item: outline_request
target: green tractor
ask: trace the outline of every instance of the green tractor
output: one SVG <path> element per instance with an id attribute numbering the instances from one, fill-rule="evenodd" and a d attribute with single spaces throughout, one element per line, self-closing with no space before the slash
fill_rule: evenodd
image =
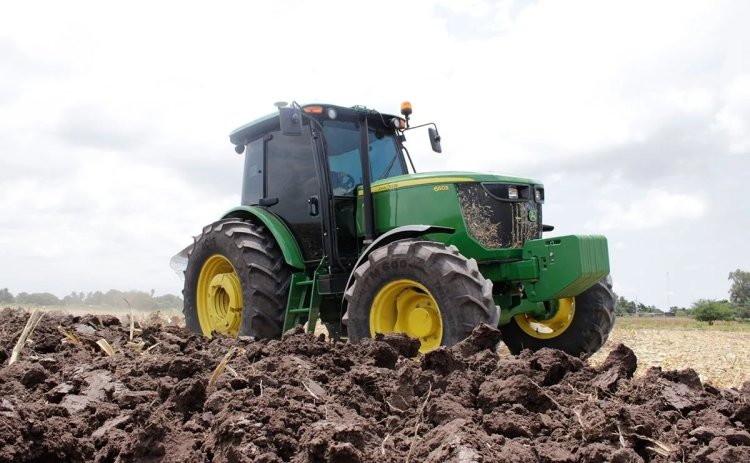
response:
<path id="1" fill-rule="evenodd" d="M 356 341 L 382 333 L 404 333 L 420 340 L 422 353 L 463 340 L 481 323 L 499 327 L 511 353 L 551 346 L 577 356 L 592 354 L 604 344 L 613 326 L 615 299 L 611 285 L 606 237 L 576 235 L 545 238 L 541 236 L 554 228 L 542 223 L 543 185 L 534 179 L 467 172 L 416 173 L 405 144 L 407 131 L 426 125 L 433 150 L 441 152 L 440 137 L 434 123 L 410 126 L 411 105 L 403 103 L 400 117 L 357 106 L 350 108 L 324 104 L 305 105 L 277 103 L 278 111 L 234 130 L 229 137 L 237 153 L 245 155 L 241 203 L 204 229 L 195 241 L 172 259 L 172 267 L 184 276 L 184 312 L 188 328 L 209 337 L 214 333 L 275 339 L 296 325 L 306 323 L 311 332 L 319 319 L 334 337 Z"/>

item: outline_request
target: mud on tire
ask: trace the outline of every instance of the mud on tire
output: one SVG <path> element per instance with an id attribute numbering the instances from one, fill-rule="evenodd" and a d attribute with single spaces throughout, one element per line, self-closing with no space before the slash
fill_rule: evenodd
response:
<path id="1" fill-rule="evenodd" d="M 196 333 L 203 333 L 199 319 L 196 298 L 197 285 L 200 273 L 207 259 L 218 254 L 226 258 L 233 266 L 239 280 L 242 292 L 242 314 L 238 335 L 243 336 L 251 336 L 261 338 L 275 338 L 281 335 L 288 295 L 291 273 L 275 240 L 265 227 L 237 219 L 223 219 L 205 227 L 188 255 L 188 263 L 185 272 L 185 285 L 183 290 L 184 304 L 184 313 L 187 327 Z"/>
<path id="2" fill-rule="evenodd" d="M 606 341 L 613 328 L 616 318 L 615 313 L 616 297 L 612 290 L 611 280 L 609 278 L 600 281 L 579 295 L 575 297 L 575 311 L 570 325 L 556 337 L 548 339 L 540 339 L 532 337 L 521 329 L 514 318 L 506 325 L 500 327 L 503 337 L 503 341 L 512 353 L 516 354 L 525 349 L 537 350 L 545 347 L 556 348 L 574 356 L 588 356 L 599 350 Z"/>
<path id="3" fill-rule="evenodd" d="M 482 276 L 474 259 L 467 259 L 454 247 L 431 241 L 400 240 L 389 244 L 373 251 L 365 262 L 354 271 L 354 282 L 344 295 L 348 304 L 348 319 L 347 324 L 349 339 L 355 341 L 371 337 L 370 314 L 374 299 L 379 290 L 391 282 L 401 279 L 413 280 L 427 288 L 439 307 L 443 332 L 441 345 L 450 346 L 468 337 L 481 322 L 496 327 L 500 313 L 492 298 L 492 284 Z"/>

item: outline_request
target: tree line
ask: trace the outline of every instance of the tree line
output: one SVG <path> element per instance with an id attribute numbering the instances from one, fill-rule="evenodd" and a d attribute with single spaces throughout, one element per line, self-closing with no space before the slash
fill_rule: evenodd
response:
<path id="1" fill-rule="evenodd" d="M 183 306 L 183 298 L 170 294 L 155 297 L 153 288 L 149 293 L 141 291 L 120 291 L 112 289 L 105 293 L 100 291 L 90 292 L 72 292 L 61 299 L 49 292 L 35 293 L 22 292 L 14 295 L 6 288 L 1 288 L 0 293 L 0 304 L 5 303 L 25 304 L 43 306 L 103 306 L 119 308 L 128 308 L 128 303 L 134 308 L 144 310 L 161 310 L 179 308 Z M 703 299 L 696 300 L 689 308 L 673 306 L 668 311 L 669 315 L 689 316 L 701 321 L 707 321 L 710 325 L 716 320 L 750 319 L 750 272 L 738 269 L 728 275 L 732 282 L 729 292 L 729 300 Z M 621 296 L 617 300 L 616 311 L 618 315 L 632 315 L 644 313 L 660 314 L 665 312 L 652 305 L 646 305 L 636 301 L 631 301 Z"/>
<path id="2" fill-rule="evenodd" d="M 729 274 L 729 279 L 732 283 L 729 292 L 729 299 L 718 300 L 714 299 L 700 299 L 696 301 L 688 308 L 674 306 L 669 309 L 668 313 L 672 315 L 692 317 L 699 321 L 706 321 L 710 324 L 717 320 L 733 320 L 737 319 L 746 320 L 750 319 L 750 272 L 737 269 Z M 641 303 L 630 301 L 623 297 L 619 297 L 617 302 L 616 311 L 618 315 L 634 315 L 640 313 L 665 313 L 654 306 L 647 306 Z"/>
<path id="3" fill-rule="evenodd" d="M 161 310 L 182 308 L 183 304 L 182 298 L 171 294 L 156 296 L 153 288 L 150 293 L 142 291 L 121 291 L 112 289 L 106 292 L 96 291 L 87 293 L 74 291 L 62 298 L 48 292 L 41 292 L 33 293 L 21 292 L 15 295 L 7 288 L 1 288 L 0 293 L 0 304 L 10 304 L 46 306 L 100 306 L 126 309 L 130 307 L 142 310 Z"/>

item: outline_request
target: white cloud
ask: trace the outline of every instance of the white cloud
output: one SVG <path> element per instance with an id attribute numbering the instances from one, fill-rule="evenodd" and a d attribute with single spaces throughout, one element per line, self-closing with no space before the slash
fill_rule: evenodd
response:
<path id="1" fill-rule="evenodd" d="M 645 192 L 641 197 L 624 202 L 611 199 L 600 199 L 597 206 L 600 213 L 596 219 L 585 223 L 585 228 L 592 230 L 599 230 L 603 231 L 612 230 L 636 231 L 659 227 L 676 220 L 695 219 L 702 217 L 706 213 L 708 205 L 707 201 L 700 196 L 692 194 L 674 193 L 657 189 L 652 189 Z M 638 195 L 638 191 L 634 189 L 633 194 Z"/>
<path id="2" fill-rule="evenodd" d="M 716 123 L 715 128 L 726 133 L 728 140 L 730 151 L 734 153 L 741 153 L 750 154 L 750 74 L 744 74 L 739 76 L 728 85 L 724 90 L 723 98 L 724 103 L 716 115 Z"/>

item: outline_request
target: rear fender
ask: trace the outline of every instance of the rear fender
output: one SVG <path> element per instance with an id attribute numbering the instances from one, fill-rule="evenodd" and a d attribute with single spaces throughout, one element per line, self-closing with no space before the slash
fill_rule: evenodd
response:
<path id="1" fill-rule="evenodd" d="M 228 211 L 221 219 L 234 218 L 248 220 L 259 225 L 264 225 L 272 234 L 282 252 L 285 262 L 292 267 L 297 269 L 304 270 L 305 266 L 301 251 L 293 235 L 284 222 L 274 214 L 262 208 L 251 206 L 241 206 Z M 180 278 L 184 278 L 184 273 L 187 267 L 188 260 L 193 244 L 190 244 L 170 259 L 170 266 Z"/>
<path id="2" fill-rule="evenodd" d="M 255 206 L 240 206 L 230 210 L 221 218 L 237 218 L 251 221 L 255 223 L 264 225 L 271 233 L 275 239 L 283 255 L 285 262 L 292 267 L 297 269 L 304 270 L 305 266 L 302 253 L 296 240 L 287 226 L 280 218 L 268 210 Z"/>

